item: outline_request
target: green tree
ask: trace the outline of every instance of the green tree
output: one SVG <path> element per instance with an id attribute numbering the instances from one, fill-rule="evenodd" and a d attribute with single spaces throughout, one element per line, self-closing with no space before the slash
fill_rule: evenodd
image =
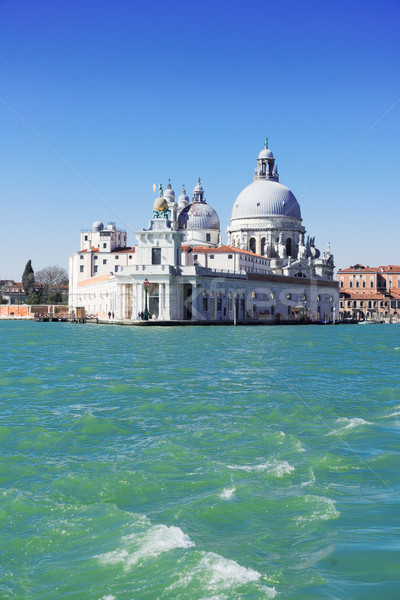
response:
<path id="1" fill-rule="evenodd" d="M 31 260 L 29 260 L 26 265 L 22 277 L 22 285 L 25 292 L 28 297 L 35 291 L 35 280 L 34 271 L 31 264 Z"/>

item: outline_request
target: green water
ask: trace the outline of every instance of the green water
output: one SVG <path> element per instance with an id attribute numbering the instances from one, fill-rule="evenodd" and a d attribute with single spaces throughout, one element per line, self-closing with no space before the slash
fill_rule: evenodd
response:
<path id="1" fill-rule="evenodd" d="M 0 490 L 0 599 L 37 600 L 255 600 L 276 597 L 282 600 L 397 600 L 400 596 L 400 443 L 400 326 L 216 327 L 148 328 L 0 321 L 1 357 Z"/>

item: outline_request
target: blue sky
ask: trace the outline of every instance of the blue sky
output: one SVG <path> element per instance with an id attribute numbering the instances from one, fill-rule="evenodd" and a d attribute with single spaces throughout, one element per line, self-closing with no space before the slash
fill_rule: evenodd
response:
<path id="1" fill-rule="evenodd" d="M 400 101 L 310 192 L 305 194 L 400 97 L 400 3 L 394 0 L 333 2 L 284 0 L 276 3 L 253 1 L 154 2 L 101 1 L 0 0 L 0 129 L 0 186 L 2 233 L 0 239 L 0 278 L 20 280 L 25 263 L 31 258 L 35 271 L 53 263 L 67 268 L 67 257 L 79 249 L 80 230 L 96 220 L 114 221 L 128 230 L 128 242 L 135 243 L 134 231 L 146 227 L 152 211 L 154 182 L 171 182 L 178 196 L 183 183 L 190 194 L 200 174 L 208 201 L 219 213 L 224 238 L 234 200 L 242 189 L 252 181 L 255 162 L 266 135 L 277 160 L 281 182 L 289 187 L 300 201 L 304 226 L 322 250 L 329 240 L 338 268 L 359 262 L 372 265 L 400 262 L 398 238 L 399 209 Z M 32 130 L 80 176 L 86 186 L 35 136 Z"/>

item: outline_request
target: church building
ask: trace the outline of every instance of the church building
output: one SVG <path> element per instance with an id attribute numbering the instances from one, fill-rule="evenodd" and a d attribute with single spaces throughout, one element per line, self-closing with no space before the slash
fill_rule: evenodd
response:
<path id="1" fill-rule="evenodd" d="M 70 310 L 84 309 L 87 316 L 133 323 L 139 320 L 210 322 L 251 322 L 334 321 L 338 315 L 339 285 L 333 280 L 334 262 L 328 243 L 326 251 L 321 253 L 315 246 L 315 238 L 308 236 L 302 222 L 300 207 L 293 193 L 280 182 L 275 159 L 267 143 L 258 156 L 253 182 L 242 191 L 233 203 L 232 214 L 227 231 L 227 244 L 222 243 L 219 216 L 207 201 L 200 177 L 194 188 L 191 201 L 184 187 L 177 200 L 170 183 L 154 202 L 152 218 L 148 227 L 137 232 L 137 246 L 128 246 L 126 233 L 111 222 L 105 227 L 101 221 L 94 222 L 91 230 L 81 232 L 80 250 L 70 257 Z"/>

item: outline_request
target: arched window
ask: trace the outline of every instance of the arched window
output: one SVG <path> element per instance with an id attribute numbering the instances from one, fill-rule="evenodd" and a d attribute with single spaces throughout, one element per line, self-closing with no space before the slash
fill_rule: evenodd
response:
<path id="1" fill-rule="evenodd" d="M 255 253 L 256 253 L 256 242 L 255 238 L 250 238 L 249 243 L 249 251 Z"/>
<path id="2" fill-rule="evenodd" d="M 287 257 L 292 256 L 292 242 L 291 238 L 288 238 L 286 241 L 286 255 L 289 256 Z"/>
<path id="3" fill-rule="evenodd" d="M 263 236 L 263 238 L 261 238 L 261 255 L 264 255 L 265 248 L 265 244 L 266 240 Z"/>

